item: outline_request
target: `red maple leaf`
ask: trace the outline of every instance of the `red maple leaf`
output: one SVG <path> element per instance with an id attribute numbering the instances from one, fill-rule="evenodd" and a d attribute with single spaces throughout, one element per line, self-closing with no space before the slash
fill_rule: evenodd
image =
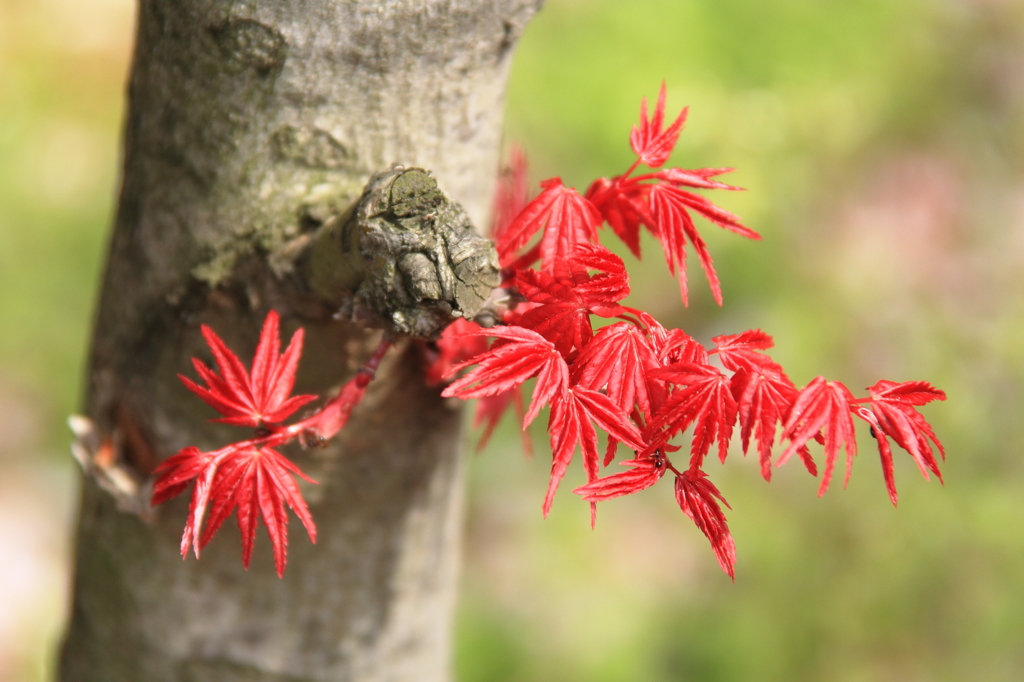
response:
<path id="1" fill-rule="evenodd" d="M 705 197 L 682 189 L 681 187 L 724 189 L 741 192 L 743 188 L 707 180 L 707 178 L 719 173 L 731 171 L 733 169 L 702 169 L 688 170 L 671 168 L 659 171 L 652 175 L 660 181 L 657 186 L 670 187 L 676 191 L 673 195 L 677 201 L 688 209 L 699 213 L 708 220 L 723 228 L 750 239 L 760 240 L 761 236 L 755 231 L 743 225 L 740 217 L 719 207 Z M 701 180 L 694 181 L 697 177 Z"/>
<path id="2" fill-rule="evenodd" d="M 924 405 L 936 400 L 943 401 L 947 398 L 945 392 L 936 388 L 926 381 L 916 381 L 900 383 L 885 380 L 881 380 L 868 389 L 874 403 L 882 403 L 890 405 L 906 405 L 917 406 Z"/>
<path id="3" fill-rule="evenodd" d="M 685 306 L 688 301 L 688 289 L 686 275 L 686 241 L 689 240 L 697 252 L 700 263 L 704 270 L 716 302 L 722 304 L 721 287 L 707 246 L 696 229 L 689 211 L 696 210 L 715 222 L 748 237 L 759 239 L 759 235 L 742 226 L 737 217 L 719 208 L 703 197 L 677 188 L 667 183 L 659 183 L 652 186 L 649 194 L 651 214 L 657 225 L 657 235 L 661 243 L 670 272 L 675 276 L 677 267 L 680 291 Z"/>
<path id="4" fill-rule="evenodd" d="M 704 189 L 721 189 L 733 191 L 742 191 L 743 188 L 710 179 L 716 176 L 729 173 L 735 170 L 734 168 L 717 168 L 683 169 L 674 167 L 657 171 L 653 176 L 676 187 L 683 186 Z"/>
<path id="5" fill-rule="evenodd" d="M 717 336 L 712 339 L 716 347 L 714 351 L 718 354 L 724 367 L 732 371 L 736 371 L 741 369 L 759 367 L 771 370 L 778 374 L 783 375 L 782 368 L 767 355 L 758 351 L 770 349 L 774 344 L 772 337 L 759 329 L 745 331 L 737 335 L 727 335 Z"/>
<path id="6" fill-rule="evenodd" d="M 563 261 L 573 256 L 579 245 L 593 242 L 597 237 L 597 229 L 602 221 L 601 215 L 593 205 L 573 188 L 565 187 L 560 178 L 555 177 L 542 182 L 543 192 L 531 201 L 501 235 L 497 248 L 501 263 L 507 267 L 514 259 L 515 253 L 528 242 L 537 231 L 544 228 L 537 254 L 541 261 L 541 269 L 546 272 L 551 271 L 559 261 Z M 529 265 L 521 259 L 516 262 L 517 268 Z"/>
<path id="7" fill-rule="evenodd" d="M 207 386 L 203 387 L 180 375 L 183 384 L 226 417 L 217 421 L 265 430 L 252 439 L 235 443 L 214 452 L 205 453 L 194 447 L 185 448 L 158 466 L 151 504 L 155 506 L 183 492 L 191 483 L 195 483 L 181 548 L 183 557 L 192 546 L 197 556 L 236 507 L 243 543 L 243 564 L 248 567 L 256 530 L 256 520 L 262 515 L 272 543 L 278 575 L 284 574 L 287 546 L 287 505 L 297 514 L 315 543 L 316 532 L 311 515 L 291 474 L 310 480 L 292 463 L 273 448 L 296 437 L 303 427 L 281 427 L 278 423 L 317 396 L 290 396 L 302 348 L 303 332 L 298 329 L 284 353 L 279 355 L 279 316 L 271 310 L 264 323 L 250 373 L 238 358 L 209 327 L 203 326 L 202 331 L 220 370 L 220 376 L 195 358 L 192 363 Z M 203 520 L 209 508 L 210 516 L 204 529 Z"/>
<path id="8" fill-rule="evenodd" d="M 675 494 L 677 502 L 684 513 L 688 515 L 709 540 L 722 570 L 734 579 L 734 567 L 736 559 L 735 545 L 719 502 L 730 508 L 721 493 L 702 470 L 690 468 L 675 479 Z"/>
<path id="9" fill-rule="evenodd" d="M 612 179 L 600 178 L 592 183 L 585 195 L 600 213 L 602 217 L 636 257 L 640 259 L 640 225 L 645 225 L 653 234 L 657 234 L 657 224 L 650 213 L 647 198 L 652 185 L 634 181 L 627 181 L 620 176 Z"/>
<path id="10" fill-rule="evenodd" d="M 763 366 L 751 364 L 736 371 L 730 382 L 732 392 L 737 404 L 738 420 L 741 427 L 741 439 L 744 455 L 748 452 L 752 434 L 756 437 L 762 475 L 766 480 L 771 481 L 772 453 L 777 424 L 783 423 L 797 394 L 797 390 L 784 374 L 769 371 Z M 798 451 L 805 465 L 813 476 L 817 474 L 816 467 L 806 447 Z"/>
<path id="11" fill-rule="evenodd" d="M 819 376 L 800 391 L 793 403 L 783 429 L 782 437 L 792 441 L 778 461 L 781 466 L 793 453 L 799 451 L 810 439 L 824 437 L 825 467 L 819 490 L 819 497 L 827 491 L 839 450 L 845 445 L 847 457 L 844 485 L 848 482 L 856 449 L 856 440 L 851 414 L 851 404 L 855 400 L 849 390 L 841 382 L 830 382 Z"/>
<path id="12" fill-rule="evenodd" d="M 728 446 L 737 415 L 737 405 L 730 388 L 729 379 L 719 370 L 713 366 L 682 362 L 649 372 L 652 377 L 664 380 L 683 387 L 675 389 L 658 411 L 649 427 L 649 431 L 658 433 L 647 446 L 649 451 L 661 446 L 676 434 L 695 424 L 691 447 L 691 468 L 700 468 L 712 444 L 717 440 L 719 447 L 719 459 L 724 462 L 728 452 Z"/>
<path id="13" fill-rule="evenodd" d="M 640 125 L 633 127 L 630 140 L 638 159 L 622 176 L 594 180 L 583 197 L 556 177 L 541 183 L 544 189 L 501 234 L 497 245 L 501 264 L 511 270 L 526 269 L 539 258 L 542 272 L 551 272 L 562 260 L 570 258 L 581 245 L 596 242 L 598 228 L 605 220 L 636 256 L 640 256 L 639 228 L 642 223 L 661 241 L 669 269 L 674 275 L 678 266 L 681 297 L 687 301 L 685 245 L 688 239 L 697 251 L 717 302 L 721 304 L 721 288 L 705 243 L 694 226 L 690 211 L 696 211 L 714 223 L 749 238 L 760 239 L 759 235 L 743 225 L 738 217 L 718 207 L 707 199 L 682 188 L 721 189 L 736 190 L 740 188 L 711 179 L 733 169 L 713 168 L 689 170 L 671 168 L 631 178 L 630 174 L 643 162 L 654 169 L 665 163 L 676 143 L 685 120 L 686 108 L 668 128 L 663 129 L 666 91 L 663 83 L 653 115 L 648 120 L 646 98 L 642 103 Z M 543 227 L 543 234 L 539 243 L 517 258 L 516 253 Z"/>
<path id="14" fill-rule="evenodd" d="M 160 474 L 155 482 L 150 506 L 156 506 L 177 496 L 202 474 L 206 467 L 209 453 L 202 453 L 197 447 L 191 446 L 185 448 L 162 462 L 155 471 Z M 191 540 L 191 531 L 185 530 L 189 538 L 188 544 L 183 537 L 183 547 L 188 547 Z"/>
<path id="15" fill-rule="evenodd" d="M 516 281 L 520 292 L 529 302 L 539 304 L 524 311 L 517 319 L 517 325 L 536 331 L 553 343 L 564 356 L 569 357 L 574 349 L 582 349 L 590 340 L 593 334 L 590 318 L 591 313 L 606 317 L 618 315 L 624 310 L 614 303 L 629 294 L 628 280 L 622 260 L 601 246 L 584 245 L 584 249 L 572 259 L 559 263 L 551 273 L 526 270 L 519 271 Z M 587 274 L 588 266 L 604 270 L 594 275 Z"/>
<path id="16" fill-rule="evenodd" d="M 316 528 L 292 473 L 312 483 L 295 465 L 271 447 L 259 447 L 249 441 L 233 444 L 216 452 L 204 453 L 193 447 L 187 448 L 162 463 L 155 471 L 160 475 L 154 487 L 153 504 L 158 504 L 180 493 L 189 482 L 195 480 L 188 518 L 182 540 L 181 549 L 183 558 L 191 545 L 197 558 L 227 517 L 237 508 L 237 518 L 242 537 L 243 565 L 248 568 L 255 539 L 257 519 L 262 517 L 272 543 L 278 577 L 282 576 L 285 569 L 287 553 L 287 517 L 285 506 L 290 507 L 303 523 L 312 542 L 316 542 Z M 203 525 L 208 510 L 210 515 Z"/>
<path id="17" fill-rule="evenodd" d="M 715 175 L 731 171 L 733 169 L 692 169 L 668 168 L 650 174 L 629 178 L 628 174 L 610 179 L 600 178 L 592 183 L 585 195 L 636 257 L 640 258 L 639 230 L 642 224 L 666 247 L 660 221 L 653 213 L 649 202 L 653 188 L 660 184 L 671 190 L 678 190 L 684 211 L 695 210 L 716 223 L 749 238 L 760 239 L 758 234 L 742 225 L 738 217 L 718 207 L 704 197 L 678 189 L 682 187 L 713 189 L 742 190 L 738 187 L 708 179 Z M 677 233 L 666 237 L 674 241 L 669 245 L 672 249 L 681 250 L 682 246 L 675 244 L 680 239 Z"/>
<path id="18" fill-rule="evenodd" d="M 550 438 L 553 459 L 551 476 L 543 507 L 544 517 L 548 515 L 556 490 L 566 471 L 578 444 L 581 449 L 588 481 L 597 480 L 600 464 L 594 422 L 613 438 L 636 450 L 642 450 L 644 446 L 641 434 L 628 418 L 606 395 L 579 386 L 575 386 L 555 396 L 549 418 L 548 431 Z M 594 509 L 592 505 L 592 525 L 594 520 Z"/>
<path id="19" fill-rule="evenodd" d="M 591 502 L 599 502 L 634 493 L 647 488 L 658 482 L 667 470 L 663 459 L 659 456 L 655 456 L 622 461 L 621 465 L 630 467 L 629 470 L 598 479 L 577 488 L 573 492 L 582 496 L 584 500 Z"/>
<path id="20" fill-rule="evenodd" d="M 429 355 L 426 371 L 427 380 L 430 385 L 442 384 L 444 379 L 451 376 L 458 365 L 486 351 L 488 345 L 486 337 L 481 334 L 468 334 L 468 332 L 479 332 L 483 329 L 474 322 L 459 318 L 445 328 L 435 345 L 436 353 Z M 520 386 L 503 392 L 479 398 L 473 426 L 479 428 L 482 424 L 484 429 L 476 448 L 479 452 L 485 447 L 498 423 L 509 406 L 514 404 L 521 421 L 524 415 Z M 525 452 L 532 454 L 532 445 L 528 434 L 524 430 L 522 438 Z M 431 344 L 425 344 L 428 351 Z"/>
<path id="21" fill-rule="evenodd" d="M 523 429 L 532 421 L 543 406 L 566 391 L 568 387 L 568 368 L 562 356 L 553 344 L 535 331 L 514 326 L 480 330 L 468 334 L 492 336 L 498 339 L 489 350 L 465 362 L 453 367 L 453 372 L 475 363 L 477 367 L 445 388 L 442 393 L 443 397 L 475 398 L 498 395 L 519 386 L 534 376 L 538 377 L 527 413 L 524 420 Z"/>
<path id="22" fill-rule="evenodd" d="M 602 303 L 617 312 L 618 307 L 611 304 L 628 296 L 630 292 L 628 273 L 622 259 L 606 248 L 597 244 L 581 244 L 574 253 L 572 258 L 557 266 L 555 272 L 564 277 L 571 276 L 580 295 L 590 301 L 593 308 L 597 310 Z M 611 316 L 609 312 L 600 312 L 605 316 Z M 590 275 L 590 270 L 597 271 Z"/>
<path id="23" fill-rule="evenodd" d="M 630 413 L 636 404 L 647 419 L 653 414 L 653 406 L 659 405 L 668 394 L 663 384 L 648 377 L 648 372 L 661 367 L 658 357 L 641 330 L 625 321 L 602 328 L 588 344 L 573 363 L 572 374 L 574 383 L 592 390 L 603 390 L 623 413 Z"/>
<path id="24" fill-rule="evenodd" d="M 629 144 L 640 162 L 652 168 L 659 167 L 665 163 L 673 150 L 686 119 L 688 108 L 684 108 L 676 119 L 668 128 L 663 130 L 664 116 L 667 90 L 664 81 L 660 88 L 659 97 L 654 111 L 649 121 L 646 97 L 642 99 L 639 125 L 632 128 Z"/>
<path id="25" fill-rule="evenodd" d="M 936 400 L 945 400 L 946 396 L 944 392 L 923 381 L 899 383 L 883 380 L 869 388 L 871 409 L 859 408 L 854 412 L 869 423 L 878 442 L 884 477 L 890 499 L 895 507 L 898 499 L 895 485 L 891 449 L 888 442 L 889 436 L 913 457 L 925 479 L 929 480 L 929 471 L 942 480 L 930 441 L 934 443 L 943 459 L 945 455 L 943 447 L 928 423 L 915 407 Z"/>
<path id="26" fill-rule="evenodd" d="M 295 332 L 285 352 L 279 356 L 279 316 L 272 310 L 265 319 L 253 361 L 251 374 L 214 331 L 205 325 L 201 327 L 202 333 L 213 354 L 220 372 L 219 376 L 198 359 L 193 358 L 193 366 L 208 386 L 201 387 L 183 375 L 178 375 L 184 385 L 206 403 L 225 416 L 214 421 L 240 426 L 260 427 L 280 423 L 302 406 L 318 397 L 313 395 L 289 396 L 293 387 L 303 342 L 303 332 L 301 328 Z"/>
<path id="27" fill-rule="evenodd" d="M 709 355 L 705 347 L 680 329 L 663 330 L 664 328 L 659 329 L 648 323 L 648 329 L 652 331 L 651 338 L 657 350 L 659 359 L 663 365 L 669 365 L 684 362 L 707 365 L 709 361 Z"/>

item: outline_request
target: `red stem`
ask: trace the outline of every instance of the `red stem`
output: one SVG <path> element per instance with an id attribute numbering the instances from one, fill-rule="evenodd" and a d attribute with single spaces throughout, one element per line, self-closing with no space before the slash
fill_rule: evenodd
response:
<path id="1" fill-rule="evenodd" d="M 366 387 L 374 377 L 383 357 L 393 344 L 389 338 L 385 338 L 380 343 L 371 356 L 336 396 L 325 403 L 322 408 L 308 418 L 287 426 L 273 427 L 269 435 L 234 444 L 231 449 L 236 449 L 240 446 L 260 447 L 280 445 L 300 437 L 307 446 L 310 441 L 320 443 L 333 436 L 343 427 L 352 411 L 362 398 Z"/>
<path id="2" fill-rule="evenodd" d="M 632 172 L 639 166 L 641 162 L 639 157 L 629 168 L 623 175 L 618 178 L 620 180 L 625 181 Z"/>
<path id="3" fill-rule="evenodd" d="M 380 343 L 374 352 L 364 365 L 358 370 L 356 380 L 358 386 L 365 387 L 373 379 L 382 359 L 392 345 L 391 340 L 385 337 Z"/>

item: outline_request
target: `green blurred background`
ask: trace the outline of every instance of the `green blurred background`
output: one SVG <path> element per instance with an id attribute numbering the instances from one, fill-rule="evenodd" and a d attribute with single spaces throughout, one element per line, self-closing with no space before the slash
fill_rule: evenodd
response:
<path id="1" fill-rule="evenodd" d="M 539 517 L 548 471 L 541 433 L 536 461 L 523 458 L 511 424 L 470 465 L 469 531 L 458 632 L 459 682 L 747 680 L 1024 680 L 1024 429 L 1019 424 L 1024 362 L 1024 6 L 1015 0 L 551 0 L 529 27 L 516 57 L 508 103 L 508 137 L 525 145 L 535 180 L 557 175 L 582 189 L 594 176 L 620 173 L 631 162 L 628 137 L 641 97 L 655 98 L 662 79 L 668 84 L 670 112 L 690 104 L 690 118 L 671 163 L 685 167 L 736 166 L 730 181 L 749 191 L 714 197 L 765 237 L 756 244 L 702 224 L 724 287 L 725 307 L 718 309 L 693 262 L 691 305 L 685 310 L 651 240 L 630 301 L 701 339 L 761 327 L 776 337 L 775 356 L 801 385 L 820 373 L 858 390 L 880 379 L 928 379 L 948 392 L 950 400 L 923 409 L 946 445 L 945 486 L 923 480 L 902 451 L 895 466 L 901 506 L 891 508 L 867 433 L 849 486 L 816 498 L 817 481 L 788 464 L 766 485 L 754 461 L 735 457 L 708 470 L 734 508 L 729 517 L 739 554 L 735 584 L 720 572 L 705 539 L 676 508 L 668 484 L 601 507 L 596 531 L 589 530 L 587 507 L 568 492 L 581 475 L 566 482 L 548 521 Z M 129 0 L 0 0 L 0 681 L 46 680 L 63 618 L 75 478 L 63 419 L 77 407 L 87 333 L 115 195 L 118 139 L 134 9 Z"/>

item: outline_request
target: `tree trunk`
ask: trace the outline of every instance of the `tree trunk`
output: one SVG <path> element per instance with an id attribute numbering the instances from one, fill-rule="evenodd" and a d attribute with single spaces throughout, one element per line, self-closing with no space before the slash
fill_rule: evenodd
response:
<path id="1" fill-rule="evenodd" d="M 365 360 L 380 334 L 334 318 L 332 308 L 313 293 L 293 258 L 317 228 L 352 205 L 370 174 L 396 163 L 431 168 L 444 190 L 464 205 L 478 228 L 485 223 L 498 161 L 504 91 L 512 48 L 539 0 L 141 0 L 125 134 L 123 186 L 93 341 L 85 411 L 101 435 L 114 435 L 121 468 L 141 486 L 136 510 L 145 516 L 146 480 L 159 460 L 190 444 L 207 451 L 247 436 L 228 426 L 206 424 L 208 409 L 179 384 L 176 373 L 191 374 L 189 357 L 206 357 L 198 325 L 209 324 L 244 359 L 250 357 L 266 310 L 278 310 L 287 333 L 302 325 L 308 335 L 296 392 L 325 394 L 343 384 Z M 237 531 L 227 523 L 198 561 L 179 558 L 179 543 L 189 503 L 184 495 L 145 519 L 119 510 L 117 500 L 88 476 L 83 479 L 72 614 L 60 661 L 61 680 L 111 682 L 286 680 L 447 680 L 461 524 L 460 412 L 425 384 L 417 348 L 407 343 L 393 349 L 347 428 L 323 450 L 286 450 L 320 485 L 303 487 L 320 533 L 316 547 L 293 522 L 287 573 L 278 580 L 265 533 L 259 537 L 249 572 L 242 569 Z"/>

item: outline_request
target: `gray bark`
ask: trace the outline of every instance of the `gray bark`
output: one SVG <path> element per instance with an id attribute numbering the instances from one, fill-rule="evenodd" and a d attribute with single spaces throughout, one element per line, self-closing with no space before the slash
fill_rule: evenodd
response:
<path id="1" fill-rule="evenodd" d="M 202 322 L 214 328 L 245 361 L 250 358 L 262 320 L 270 307 L 281 313 L 286 334 L 301 325 L 308 334 L 296 392 L 326 394 L 352 376 L 380 335 L 331 316 L 335 310 L 311 290 L 294 258 L 314 231 L 356 201 L 368 176 L 395 163 L 431 168 L 443 189 L 463 204 L 475 225 L 485 224 L 497 165 L 504 91 L 512 48 L 539 0 L 141 0 L 125 133 L 123 184 L 91 353 L 85 412 L 103 434 L 120 433 L 119 465 L 143 482 L 159 460 L 190 444 L 209 451 L 248 434 L 204 421 L 211 412 L 179 384 L 176 373 L 191 374 L 189 357 L 209 358 L 198 331 Z M 87 476 L 82 483 L 72 614 L 60 661 L 61 680 L 117 682 L 292 680 L 448 680 L 461 519 L 460 413 L 424 383 L 417 349 L 407 342 L 392 351 L 347 428 L 323 450 L 285 450 L 320 485 L 304 487 L 320 534 L 315 547 L 293 521 L 287 573 L 277 579 L 267 537 L 261 530 L 249 572 L 242 570 L 237 530 L 228 522 L 198 560 L 181 560 L 178 549 L 187 509 L 187 494 L 166 505 L 148 522 L 119 510 L 115 499 Z"/>

